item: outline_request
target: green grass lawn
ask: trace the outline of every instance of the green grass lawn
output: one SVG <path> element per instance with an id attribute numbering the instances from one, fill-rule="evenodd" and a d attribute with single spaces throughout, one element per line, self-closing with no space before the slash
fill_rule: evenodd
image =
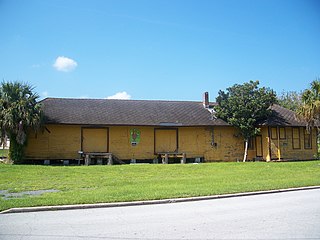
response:
<path id="1" fill-rule="evenodd" d="M 0 211 L 14 207 L 73 204 L 107 202 L 143 200 L 174 198 L 244 192 L 306 186 L 320 185 L 320 161 L 306 161 L 308 162 L 267 163 L 263 162 L 237 163 L 218 163 L 196 164 L 145 165 L 83 166 L 50 166 L 28 165 L 0 165 Z M 37 196 L 28 196 L 5 199 L 1 196 L 1 190 L 7 190 L 11 192 L 18 192 L 34 190 L 45 190 L 52 189 L 59 190 L 59 192 L 47 193 Z"/>

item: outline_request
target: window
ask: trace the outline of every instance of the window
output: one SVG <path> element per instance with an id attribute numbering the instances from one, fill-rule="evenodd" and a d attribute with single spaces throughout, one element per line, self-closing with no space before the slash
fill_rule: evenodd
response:
<path id="1" fill-rule="evenodd" d="M 307 149 L 312 149 L 312 134 L 311 129 L 309 133 L 306 129 L 304 132 L 304 148 Z"/>
<path id="2" fill-rule="evenodd" d="M 278 138 L 278 134 L 277 136 L 278 132 L 276 127 L 271 127 L 271 139 L 277 139 Z"/>
<path id="3" fill-rule="evenodd" d="M 279 135 L 279 139 L 286 139 L 286 132 L 285 127 L 271 127 L 270 131 L 271 133 L 271 139 L 278 139 L 278 133 Z"/>
<path id="4" fill-rule="evenodd" d="M 299 127 L 293 127 L 292 130 L 292 141 L 293 149 L 299 149 L 301 148 L 300 143 L 300 131 Z"/>
<path id="5" fill-rule="evenodd" d="M 279 138 L 282 139 L 286 139 L 286 131 L 284 127 L 279 127 Z"/>

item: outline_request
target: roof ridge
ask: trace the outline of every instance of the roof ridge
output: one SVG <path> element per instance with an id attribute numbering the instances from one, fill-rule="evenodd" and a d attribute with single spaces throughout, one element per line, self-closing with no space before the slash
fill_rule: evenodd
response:
<path id="1" fill-rule="evenodd" d="M 43 99 L 39 102 L 42 102 L 48 100 L 68 100 L 85 101 L 83 100 L 92 101 L 96 100 L 111 101 L 131 101 L 139 102 L 137 101 L 144 102 L 186 102 L 190 103 L 191 102 L 198 103 L 202 103 L 202 101 L 186 100 L 166 100 L 148 99 L 116 99 L 98 98 L 75 98 L 61 97 L 63 98 L 57 97 L 48 97 Z"/>

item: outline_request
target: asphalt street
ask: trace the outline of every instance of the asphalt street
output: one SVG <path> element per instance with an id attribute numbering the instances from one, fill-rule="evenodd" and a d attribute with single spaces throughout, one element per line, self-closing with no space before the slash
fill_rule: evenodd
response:
<path id="1" fill-rule="evenodd" d="M 116 240 L 123 239 L 146 239 L 151 240 L 166 239 L 170 240 L 181 239 L 304 239 L 320 239 L 320 189 L 261 195 L 189 202 L 166 204 L 108 208 L 56 211 L 6 214 L 0 215 L 0 239 L 24 239 L 112 239 Z"/>

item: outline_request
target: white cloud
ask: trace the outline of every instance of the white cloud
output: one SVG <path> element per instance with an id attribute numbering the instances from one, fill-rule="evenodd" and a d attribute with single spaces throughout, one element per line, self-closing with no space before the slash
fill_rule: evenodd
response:
<path id="1" fill-rule="evenodd" d="M 47 98 L 49 95 L 50 94 L 46 91 L 42 92 L 41 94 L 43 98 Z"/>
<path id="2" fill-rule="evenodd" d="M 130 96 L 127 92 L 123 91 L 124 92 L 119 92 L 111 96 L 108 96 L 107 99 L 122 99 L 124 100 L 131 99 L 131 94 Z"/>
<path id="3" fill-rule="evenodd" d="M 60 56 L 55 60 L 55 64 L 54 62 L 53 67 L 58 71 L 69 72 L 75 69 L 77 66 L 78 65 L 76 61 L 70 58 L 62 56 Z"/>

